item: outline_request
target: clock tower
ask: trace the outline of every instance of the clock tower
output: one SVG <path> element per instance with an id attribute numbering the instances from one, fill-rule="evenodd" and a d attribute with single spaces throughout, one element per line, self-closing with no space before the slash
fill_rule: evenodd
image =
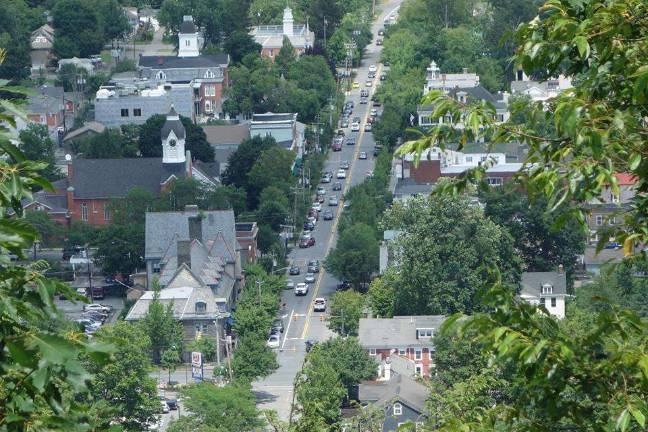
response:
<path id="1" fill-rule="evenodd" d="M 186 132 L 178 114 L 172 106 L 170 111 L 167 115 L 166 121 L 161 130 L 161 136 L 163 151 L 163 164 L 174 164 L 185 163 L 186 159 L 185 150 L 185 144 Z"/>

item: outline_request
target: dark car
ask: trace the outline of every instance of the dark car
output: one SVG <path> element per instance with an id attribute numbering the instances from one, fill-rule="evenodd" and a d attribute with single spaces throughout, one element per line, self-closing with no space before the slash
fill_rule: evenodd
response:
<path id="1" fill-rule="evenodd" d="M 64 249 L 62 258 L 64 261 L 68 261 L 71 257 L 80 253 L 84 251 L 86 249 L 80 246 L 75 246 L 73 247 Z"/>
<path id="2" fill-rule="evenodd" d="M 335 182 L 332 187 L 333 192 L 334 191 L 338 191 L 342 190 L 342 183 L 340 182 Z"/>
<path id="3" fill-rule="evenodd" d="M 298 266 L 294 265 L 292 265 L 289 270 L 289 274 L 292 275 L 299 275 L 300 273 L 300 269 Z"/>
<path id="4" fill-rule="evenodd" d="M 376 41 L 376 45 L 379 46 L 381 46 L 383 42 L 383 39 L 382 38 L 378 38 Z"/>
<path id="5" fill-rule="evenodd" d="M 332 220 L 333 218 L 333 213 L 332 211 L 327 209 L 327 210 L 324 211 L 323 218 L 325 220 Z"/>
<path id="6" fill-rule="evenodd" d="M 375 72 L 369 72 L 368 74 L 368 78 L 375 78 L 376 74 Z"/>
<path id="7" fill-rule="evenodd" d="M 377 144 L 374 148 L 373 153 L 374 157 L 377 157 L 380 152 L 381 152 L 382 148 L 382 146 L 378 145 Z"/>
<path id="8" fill-rule="evenodd" d="M 305 221 L 303 227 L 304 231 L 312 231 L 315 229 L 315 225 L 310 221 Z"/>
<path id="9" fill-rule="evenodd" d="M 176 399 L 166 399 L 166 403 L 169 409 L 172 410 L 177 410 L 178 408 L 178 404 Z"/>
<path id="10" fill-rule="evenodd" d="M 320 264 L 319 260 L 310 260 L 308 264 L 308 272 L 315 273 L 319 273 L 320 269 Z"/>
<path id="11" fill-rule="evenodd" d="M 281 319 L 275 319 L 272 324 L 272 330 L 275 330 L 281 333 L 285 332 L 284 331 L 284 327 L 283 322 Z"/>
<path id="12" fill-rule="evenodd" d="M 382 104 L 378 101 L 374 101 L 372 105 L 374 107 L 380 107 L 381 105 Z"/>
<path id="13" fill-rule="evenodd" d="M 306 340 L 305 342 L 305 346 L 306 352 L 310 352 L 313 346 L 317 344 L 317 342 L 316 341 Z"/>
<path id="14" fill-rule="evenodd" d="M 341 283 L 337 285 L 337 290 L 344 290 L 349 289 L 351 288 L 351 284 L 347 281 L 342 281 Z"/>
<path id="15" fill-rule="evenodd" d="M 309 241 L 309 239 L 303 238 L 299 240 L 299 248 L 307 248 L 310 246 Z"/>
<path id="16" fill-rule="evenodd" d="M 380 80 L 382 81 L 386 80 L 386 74 L 381 74 L 380 76 Z"/>
<path id="17" fill-rule="evenodd" d="M 384 36 L 385 32 L 384 33 L 384 29 L 380 29 L 378 32 L 378 36 Z"/>

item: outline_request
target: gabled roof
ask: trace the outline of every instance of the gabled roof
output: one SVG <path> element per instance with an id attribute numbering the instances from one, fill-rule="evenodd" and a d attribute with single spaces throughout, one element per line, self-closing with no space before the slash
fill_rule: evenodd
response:
<path id="1" fill-rule="evenodd" d="M 406 376 L 393 372 L 390 381 L 376 381 L 364 382 L 359 385 L 359 398 L 361 402 L 370 402 L 380 406 L 384 406 L 399 402 L 422 414 L 427 412 L 425 405 L 429 392 L 426 386 Z"/>
<path id="2" fill-rule="evenodd" d="M 166 139 L 169 135 L 172 130 L 178 139 L 184 139 L 186 136 L 186 131 L 177 113 L 172 106 L 171 109 L 163 126 L 161 129 L 160 135 L 162 139 Z"/>
<path id="3" fill-rule="evenodd" d="M 94 121 L 90 121 L 81 127 L 70 132 L 65 136 L 64 141 L 68 141 L 73 139 L 87 132 L 91 132 L 99 134 L 103 132 L 106 128 L 104 124 Z"/>
<path id="4" fill-rule="evenodd" d="M 566 274 L 563 272 L 522 272 L 521 285 L 522 287 L 520 295 L 525 296 L 540 297 L 542 294 L 542 286 L 547 284 L 552 286 L 552 292 L 550 295 L 567 295 Z"/>
<path id="5" fill-rule="evenodd" d="M 207 125 L 202 127 L 206 135 L 209 144 L 216 147 L 226 145 L 239 145 L 244 140 L 250 137 L 250 124 L 246 122 L 232 125 Z"/>
<path id="6" fill-rule="evenodd" d="M 75 159 L 72 163 L 72 178 L 70 182 L 74 190 L 74 196 L 81 199 L 106 198 L 116 198 L 125 196 L 133 187 L 140 187 L 149 191 L 155 195 L 159 195 L 161 190 L 161 184 L 165 182 L 171 177 L 181 178 L 186 177 L 185 164 L 163 164 L 161 158 L 125 158 L 123 159 Z"/>
<path id="7" fill-rule="evenodd" d="M 636 176 L 630 173 L 616 173 L 615 176 L 617 179 L 619 186 L 630 186 L 636 184 L 637 180 Z"/>
<path id="8" fill-rule="evenodd" d="M 192 34 L 197 32 L 195 25 L 193 21 L 194 20 L 184 20 L 180 26 L 179 32 L 183 34 Z"/>

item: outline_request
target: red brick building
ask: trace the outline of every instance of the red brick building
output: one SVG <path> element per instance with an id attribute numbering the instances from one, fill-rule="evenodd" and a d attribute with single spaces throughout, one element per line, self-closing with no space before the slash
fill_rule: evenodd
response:
<path id="1" fill-rule="evenodd" d="M 397 356 L 408 361 L 411 365 L 415 374 L 428 378 L 434 374 L 434 349 L 433 338 L 445 319 L 443 315 L 426 315 L 424 316 L 398 316 L 391 318 L 361 318 L 359 326 L 358 339 L 360 343 L 372 356 L 376 356 L 379 361 L 386 361 L 389 357 Z"/>

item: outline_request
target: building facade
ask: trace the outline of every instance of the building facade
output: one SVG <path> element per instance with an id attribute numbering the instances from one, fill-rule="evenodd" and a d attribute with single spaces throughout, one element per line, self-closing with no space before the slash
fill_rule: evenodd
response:
<path id="1" fill-rule="evenodd" d="M 314 46 L 315 35 L 309 28 L 308 23 L 304 24 L 295 24 L 294 21 L 291 8 L 287 7 L 284 10 L 282 25 L 264 25 L 252 27 L 250 34 L 261 47 L 261 52 L 262 56 L 272 59 L 274 59 L 283 46 L 284 38 L 288 39 L 293 47 L 295 52 L 298 56 L 303 54 Z"/>
<path id="2" fill-rule="evenodd" d="M 531 304 L 544 306 L 549 314 L 559 319 L 565 318 L 565 303 L 567 295 L 566 274 L 562 269 L 556 272 L 523 272 L 521 280 L 521 287 L 520 298 Z"/>

